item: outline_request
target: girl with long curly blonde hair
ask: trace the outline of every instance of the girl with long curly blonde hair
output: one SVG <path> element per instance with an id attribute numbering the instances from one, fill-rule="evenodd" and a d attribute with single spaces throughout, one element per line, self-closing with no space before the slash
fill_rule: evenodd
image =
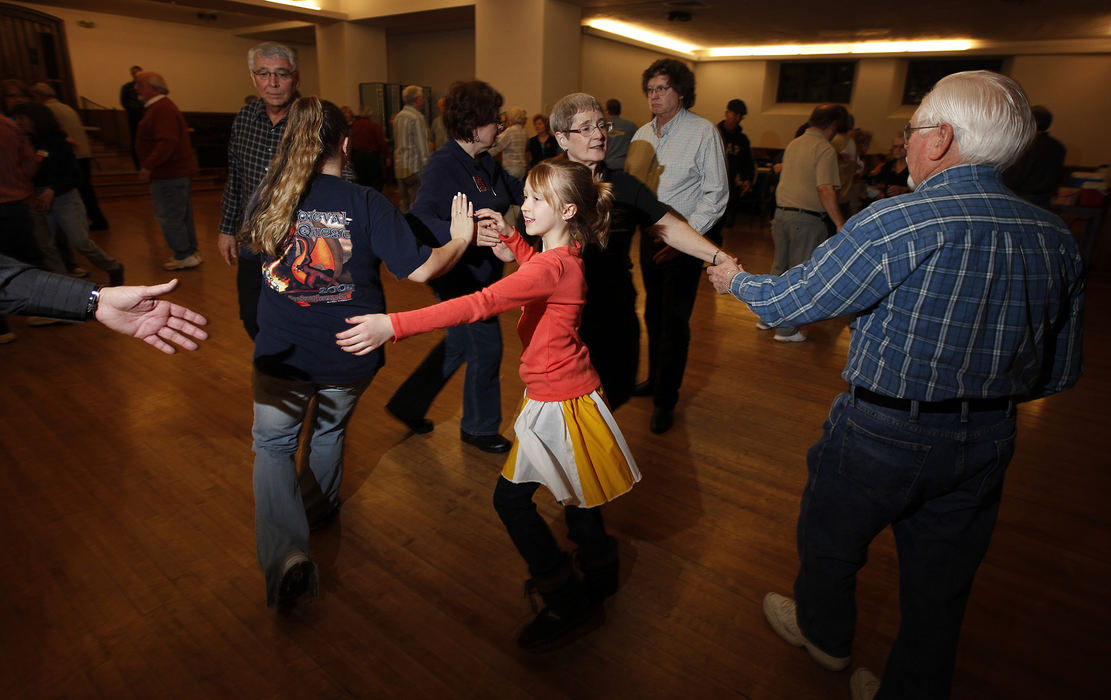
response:
<path id="1" fill-rule="evenodd" d="M 336 347 L 336 333 L 353 330 L 349 317 L 386 310 L 379 270 L 381 261 L 398 277 L 423 282 L 446 271 L 458 261 L 474 236 L 471 205 L 460 195 L 451 202 L 457 221 L 453 221 L 450 241 L 437 249 L 419 245 L 401 214 L 377 191 L 342 180 L 348 145 L 346 120 L 335 104 L 308 96 L 291 105 L 287 126 L 267 173 L 248 208 L 249 215 L 240 235 L 241 241 L 260 254 L 263 284 L 258 306 L 259 331 L 254 350 L 254 483 L 258 561 L 266 579 L 268 605 L 288 606 L 305 593 L 317 593 L 317 571 L 309 556 L 309 528 L 330 521 L 338 512 L 346 424 L 358 400 L 383 362 L 380 349 L 357 357 Z M 296 459 L 302 427 L 314 398 L 316 404 L 305 461 L 320 489 L 303 505 L 297 476 Z"/>

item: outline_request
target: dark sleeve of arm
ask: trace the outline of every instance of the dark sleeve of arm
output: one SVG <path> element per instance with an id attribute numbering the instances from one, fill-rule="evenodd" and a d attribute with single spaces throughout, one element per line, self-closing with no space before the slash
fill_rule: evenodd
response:
<path id="1" fill-rule="evenodd" d="M 433 234 L 441 246 L 450 240 L 450 206 L 452 197 L 459 187 L 452 181 L 448 163 L 443 160 L 430 161 L 423 174 L 421 185 L 410 211 Z"/>
<path id="2" fill-rule="evenodd" d="M 382 195 L 373 189 L 366 188 L 367 206 L 370 216 L 371 245 L 377 257 L 385 262 L 388 269 L 398 280 L 405 279 L 428 260 L 432 253 L 431 248 L 418 242 L 405 217 Z"/>
<path id="3" fill-rule="evenodd" d="M 5 256 L 0 256 L 0 314 L 40 315 L 69 320 L 83 320 L 90 292 L 97 286 L 89 282 L 36 269 Z"/>
<path id="4" fill-rule="evenodd" d="M 634 176 L 622 171 L 609 173 L 609 181 L 613 186 L 614 197 L 617 202 L 631 207 L 635 210 L 638 224 L 642 226 L 650 226 L 659 222 L 671 210 L 658 200 L 652 191 Z"/>
<path id="5" fill-rule="evenodd" d="M 80 184 L 80 170 L 71 145 L 60 137 L 51 145 L 50 155 L 40 164 L 40 172 L 44 186 L 53 189 L 56 195 L 68 192 Z"/>
<path id="6" fill-rule="evenodd" d="M 752 155 L 750 142 L 747 136 L 742 134 L 742 142 L 741 146 L 739 175 L 741 175 L 742 180 L 755 181 L 755 163 Z"/>
<path id="7" fill-rule="evenodd" d="M 237 235 L 242 208 L 241 195 L 241 174 L 236 148 L 238 138 L 237 127 L 241 114 L 233 124 L 228 150 L 227 178 L 223 194 L 221 209 L 221 218 L 218 229 L 220 234 Z"/>

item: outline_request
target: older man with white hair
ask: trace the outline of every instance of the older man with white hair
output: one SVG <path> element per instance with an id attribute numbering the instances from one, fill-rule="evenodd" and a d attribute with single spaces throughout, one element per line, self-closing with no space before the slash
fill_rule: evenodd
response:
<path id="1" fill-rule="evenodd" d="M 170 271 L 196 268 L 202 261 L 198 249 L 191 199 L 191 179 L 198 169 L 190 140 L 188 127 L 180 110 L 168 97 L 169 89 L 165 80 L 160 74 L 150 71 L 136 73 L 135 81 L 138 94 L 144 101 L 146 111 L 137 128 L 135 138 L 135 149 L 140 162 L 139 180 L 150 183 L 153 210 L 173 258 L 163 264 L 163 268 Z"/>
<path id="2" fill-rule="evenodd" d="M 961 624 L 975 573 L 987 550 L 996 521 L 1006 468 L 1013 454 L 1016 428 L 1015 405 L 1070 388 L 1080 377 L 1084 288 L 1080 256 L 1068 229 L 1058 217 L 1020 199 L 1003 185 L 1000 172 L 1016 159 L 1034 136 L 1034 123 L 1025 95 L 1015 81 L 988 71 L 947 75 L 924 100 L 905 129 L 912 193 L 879 201 L 849 220 L 841 232 L 818 247 L 811 259 L 778 276 L 749 274 L 728 260 L 708 271 L 717 291 L 733 293 L 769 325 L 807 323 L 839 316 L 853 316 L 848 362 L 843 375 L 850 388 L 835 399 L 821 438 L 808 452 L 809 480 L 802 496 L 797 535 L 800 562 L 793 599 L 770 592 L 764 599 L 764 613 L 775 632 L 829 670 L 842 670 L 850 665 L 856 615 L 855 582 L 872 540 L 890 524 L 899 554 L 901 624 L 881 680 L 861 667 L 850 681 L 853 698 L 946 698 L 949 694 Z"/>
<path id="3" fill-rule="evenodd" d="M 427 122 L 423 113 L 425 103 L 424 90 L 418 85 L 409 85 L 402 91 L 403 108 L 395 117 L 393 125 L 394 141 L 394 167 L 400 193 L 400 209 L 403 213 L 408 211 L 420 188 L 422 171 L 429 158 L 431 138 Z"/>

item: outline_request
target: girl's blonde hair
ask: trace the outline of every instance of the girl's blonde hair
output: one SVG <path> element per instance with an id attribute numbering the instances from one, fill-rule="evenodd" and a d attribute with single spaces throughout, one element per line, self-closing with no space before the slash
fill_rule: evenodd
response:
<path id="1" fill-rule="evenodd" d="M 286 240 L 298 206 L 309 182 L 323 164 L 338 153 L 348 132 L 348 125 L 342 111 L 333 103 L 314 97 L 304 97 L 295 101 L 290 109 L 286 128 L 277 150 L 260 185 L 254 205 L 237 238 L 254 252 L 274 256 L 280 254 Z"/>
<path id="2" fill-rule="evenodd" d="M 593 242 L 605 247 L 613 201 L 612 184 L 594 181 L 591 171 L 585 165 L 562 158 L 543 160 L 528 172 L 527 183 L 531 190 L 544 198 L 553 211 L 560 212 L 566 204 L 575 205 L 576 213 L 568 222 L 573 240 L 584 246 Z"/>

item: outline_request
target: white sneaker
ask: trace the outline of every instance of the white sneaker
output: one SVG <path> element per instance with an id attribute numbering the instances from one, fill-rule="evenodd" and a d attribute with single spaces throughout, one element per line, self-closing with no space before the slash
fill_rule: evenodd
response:
<path id="1" fill-rule="evenodd" d="M 874 696 L 877 694 L 881 684 L 880 680 L 867 668 L 862 667 L 855 670 L 852 675 L 850 681 L 850 687 L 852 700 L 873 700 Z"/>
<path id="2" fill-rule="evenodd" d="M 763 609 L 766 619 L 776 634 L 793 646 L 804 647 L 812 658 L 821 666 L 831 671 L 841 671 L 848 667 L 851 662 L 851 656 L 843 657 L 835 657 L 823 651 L 809 641 L 801 632 L 798 626 L 796 604 L 793 599 L 774 593 L 767 593 L 763 600 Z"/>
<path id="3" fill-rule="evenodd" d="M 203 261 L 199 254 L 195 253 L 183 259 L 173 259 L 164 263 L 162 267 L 166 270 L 170 271 L 187 269 L 191 269 L 200 265 Z"/>
<path id="4" fill-rule="evenodd" d="M 293 604 L 298 598 L 307 593 L 316 596 L 316 585 L 314 580 L 316 573 L 315 566 L 306 554 L 298 550 L 293 550 L 286 555 L 282 564 L 282 574 L 279 586 L 277 605 L 286 609 Z"/>
<path id="5" fill-rule="evenodd" d="M 759 330 L 768 330 L 772 328 L 772 327 L 761 320 L 758 320 L 755 327 Z"/>
<path id="6" fill-rule="evenodd" d="M 797 343 L 807 341 L 807 336 L 801 331 L 797 331 L 793 334 L 789 335 L 782 335 L 777 333 L 774 337 L 774 340 L 778 342 L 791 343 Z"/>

